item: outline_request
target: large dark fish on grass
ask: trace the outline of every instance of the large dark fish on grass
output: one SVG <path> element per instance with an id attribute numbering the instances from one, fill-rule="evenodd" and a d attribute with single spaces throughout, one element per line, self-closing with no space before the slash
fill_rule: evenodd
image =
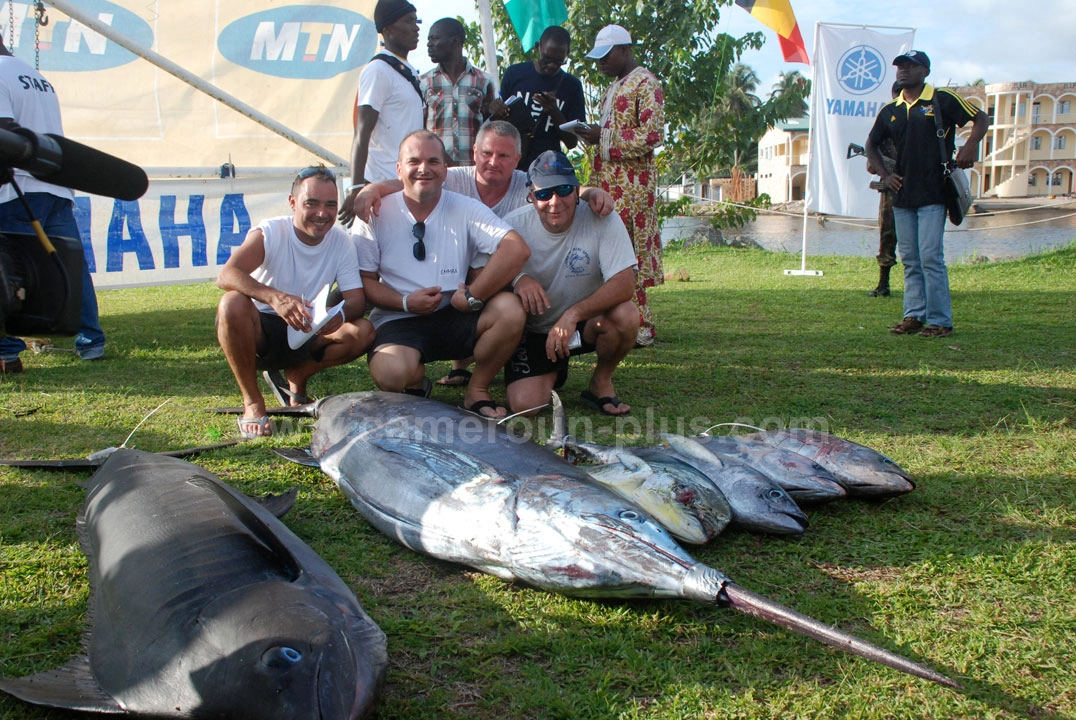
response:
<path id="1" fill-rule="evenodd" d="M 316 405 L 317 420 L 310 452 L 358 510 L 375 528 L 410 548 L 442 560 L 464 564 L 509 581 L 517 580 L 556 593 L 581 597 L 679 598 L 731 607 L 823 641 L 835 647 L 945 685 L 956 686 L 952 680 L 924 666 L 849 635 L 738 586 L 721 573 L 694 560 L 643 510 L 591 481 L 583 471 L 533 443 L 510 435 L 501 427 L 448 405 L 407 395 L 390 393 L 357 393 L 326 398 Z"/>
<path id="2" fill-rule="evenodd" d="M 327 564 L 268 511 L 201 468 L 178 459 L 123 448 L 113 453 L 88 483 L 88 494 L 76 526 L 89 563 L 90 595 L 85 652 L 61 669 L 22 678 L 0 680 L 0 689 L 30 703 L 77 711 L 161 718 L 227 718 L 231 720 L 338 720 L 364 717 L 372 710 L 387 661 L 385 636 L 364 611 L 353 593 Z M 280 515 L 290 504 L 276 503 Z"/>

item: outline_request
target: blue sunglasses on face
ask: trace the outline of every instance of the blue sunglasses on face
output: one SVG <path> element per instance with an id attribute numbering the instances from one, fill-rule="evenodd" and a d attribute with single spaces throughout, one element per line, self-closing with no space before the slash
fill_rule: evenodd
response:
<path id="1" fill-rule="evenodd" d="M 550 188 L 546 188 L 538 190 L 533 190 L 533 194 L 536 199 L 544 202 L 549 200 L 553 197 L 554 193 L 559 197 L 568 197 L 577 187 L 570 184 L 563 184 Z"/>

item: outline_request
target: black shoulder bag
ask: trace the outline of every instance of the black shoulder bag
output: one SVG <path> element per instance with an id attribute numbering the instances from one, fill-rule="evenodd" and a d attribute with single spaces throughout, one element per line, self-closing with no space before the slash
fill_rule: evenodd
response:
<path id="1" fill-rule="evenodd" d="M 965 172 L 958 167 L 946 151 L 940 105 L 936 89 L 933 103 L 936 128 L 942 162 L 943 178 L 946 205 L 949 219 L 954 225 L 961 225 L 972 203 L 972 199 L 969 181 Z"/>
<path id="2" fill-rule="evenodd" d="M 378 59 L 384 61 L 397 71 L 402 76 L 408 80 L 422 101 L 423 106 L 425 106 L 425 101 L 419 83 L 417 79 L 408 67 L 403 64 L 399 59 L 393 56 L 380 53 L 374 56 L 374 59 Z"/>

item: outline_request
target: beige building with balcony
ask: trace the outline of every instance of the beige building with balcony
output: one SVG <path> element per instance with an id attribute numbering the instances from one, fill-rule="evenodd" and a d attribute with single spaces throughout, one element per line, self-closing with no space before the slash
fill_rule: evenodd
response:
<path id="1" fill-rule="evenodd" d="M 969 172 L 973 193 L 980 197 L 1017 198 L 1075 194 L 1076 188 L 1076 83 L 1039 84 L 1031 82 L 948 87 L 987 112 L 992 124 L 980 147 L 980 159 Z M 802 200 L 805 193 L 808 145 L 808 119 L 800 118 L 787 121 L 769 130 L 759 142 L 758 193 L 768 193 L 774 203 Z M 957 145 L 961 145 L 971 129 L 970 124 L 958 132 Z"/>

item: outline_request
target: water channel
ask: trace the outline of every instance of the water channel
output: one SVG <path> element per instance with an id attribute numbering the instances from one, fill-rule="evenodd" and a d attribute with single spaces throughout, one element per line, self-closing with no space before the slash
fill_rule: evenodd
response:
<path id="1" fill-rule="evenodd" d="M 1029 200 L 1021 204 L 996 201 L 979 206 L 983 213 L 972 215 L 959 227 L 947 223 L 945 237 L 946 261 L 950 263 L 1013 259 L 1076 243 L 1076 201 L 1044 207 L 1027 208 Z M 875 220 L 809 216 L 805 222 L 801 211 L 760 213 L 758 219 L 740 228 L 720 230 L 726 244 L 754 244 L 771 251 L 801 253 L 806 225 L 806 255 L 838 255 L 873 257 L 878 253 L 878 232 Z M 708 229 L 707 219 L 699 217 L 668 218 L 662 230 L 663 243 L 686 238 Z"/>

